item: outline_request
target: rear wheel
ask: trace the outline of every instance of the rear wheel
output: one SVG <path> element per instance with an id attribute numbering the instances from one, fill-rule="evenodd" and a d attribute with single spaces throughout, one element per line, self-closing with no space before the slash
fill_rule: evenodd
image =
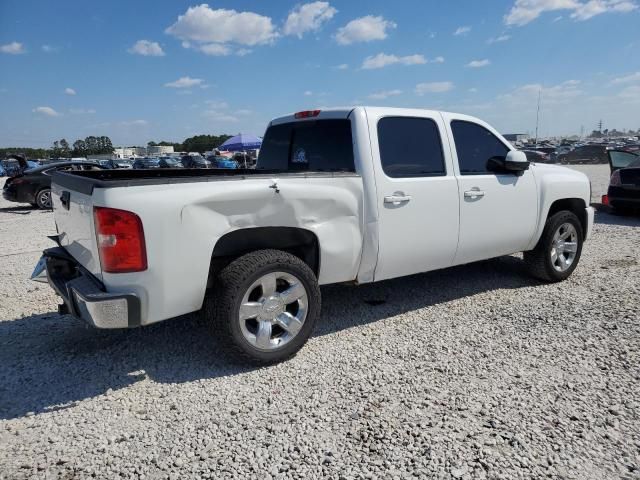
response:
<path id="1" fill-rule="evenodd" d="M 275 250 L 261 250 L 238 258 L 221 271 L 212 290 L 205 301 L 203 313 L 212 326 L 214 335 L 222 337 L 223 342 L 237 354 L 255 363 L 275 363 L 291 357 L 306 343 L 320 314 L 321 298 L 319 287 L 314 273 L 302 260 L 286 252 Z"/>
<path id="2" fill-rule="evenodd" d="M 39 191 L 36 196 L 36 205 L 41 209 L 52 209 L 51 193 L 51 189 L 46 188 Z"/>
<path id="3" fill-rule="evenodd" d="M 541 238 L 535 248 L 531 251 L 524 252 L 524 259 L 531 274 L 544 281 L 551 282 L 556 282 L 564 280 L 570 276 L 577 266 L 581 255 L 583 240 L 583 233 L 581 224 L 576 215 L 569 211 L 560 211 L 547 219 Z"/>

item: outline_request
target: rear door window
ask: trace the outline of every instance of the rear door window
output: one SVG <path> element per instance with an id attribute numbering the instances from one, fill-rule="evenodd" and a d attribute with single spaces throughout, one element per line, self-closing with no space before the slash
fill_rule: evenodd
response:
<path id="1" fill-rule="evenodd" d="M 269 127 L 264 137 L 257 164 L 257 169 L 262 169 L 288 171 L 355 171 L 351 125 L 350 120 L 318 120 L 314 121 L 293 122 Z"/>
<path id="2" fill-rule="evenodd" d="M 394 178 L 436 176 L 442 176 L 446 174 L 441 140 L 437 124 L 433 120 L 425 118 L 401 117 L 386 117 L 379 120 L 377 130 L 381 162 L 383 170 L 387 176 Z"/>
<path id="3" fill-rule="evenodd" d="M 495 157 L 505 158 L 510 149 L 488 130 L 482 126 L 468 121 L 456 121 L 451 121 L 451 128 L 453 133 L 461 175 L 496 174 L 487 169 L 487 163 L 490 158 Z"/>

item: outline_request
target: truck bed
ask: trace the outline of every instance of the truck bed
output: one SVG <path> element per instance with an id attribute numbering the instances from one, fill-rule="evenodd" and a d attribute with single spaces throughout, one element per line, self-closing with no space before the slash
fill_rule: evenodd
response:
<path id="1" fill-rule="evenodd" d="M 53 182 L 61 186 L 86 195 L 91 195 L 94 188 L 113 188 L 120 187 L 218 181 L 225 180 L 240 180 L 248 178 L 273 177 L 295 177 L 299 178 L 312 177 L 334 177 L 355 176 L 356 172 L 344 171 L 307 171 L 301 172 L 277 170 L 251 169 L 150 169 L 128 170 L 102 170 L 63 172 L 54 172 L 52 176 Z"/>

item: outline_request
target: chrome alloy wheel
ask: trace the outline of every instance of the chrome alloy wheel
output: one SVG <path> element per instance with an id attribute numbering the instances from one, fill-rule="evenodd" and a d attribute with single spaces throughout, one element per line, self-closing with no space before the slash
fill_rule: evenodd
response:
<path id="1" fill-rule="evenodd" d="M 38 205 L 42 206 L 44 208 L 49 209 L 52 207 L 51 196 L 51 191 L 49 190 L 44 190 L 39 193 L 38 194 Z"/>
<path id="2" fill-rule="evenodd" d="M 255 348 L 267 351 L 280 348 L 292 340 L 298 333 L 304 324 L 308 310 L 308 297 L 307 292 L 302 282 L 292 274 L 278 271 L 265 274 L 253 283 L 246 291 L 239 309 L 239 319 L 241 331 L 245 339 Z"/>
<path id="3" fill-rule="evenodd" d="M 570 268 L 576 257 L 578 245 L 578 235 L 575 227 L 570 223 L 562 223 L 554 234 L 552 241 L 550 254 L 553 267 L 556 271 L 563 272 Z"/>

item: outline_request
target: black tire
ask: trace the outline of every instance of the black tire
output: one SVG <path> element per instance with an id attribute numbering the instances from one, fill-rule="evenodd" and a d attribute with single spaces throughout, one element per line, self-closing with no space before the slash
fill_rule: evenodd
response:
<path id="1" fill-rule="evenodd" d="M 218 275 L 211 290 L 207 293 L 202 311 L 205 321 L 211 325 L 214 335 L 220 339 L 223 347 L 237 357 L 255 364 L 270 364 L 288 359 L 300 350 L 311 334 L 320 314 L 321 306 L 321 294 L 316 277 L 308 265 L 294 255 L 278 250 L 260 250 L 240 257 L 229 264 Z M 240 329 L 239 308 L 245 294 L 252 284 L 265 275 L 272 272 L 285 272 L 295 276 L 303 285 L 306 291 L 308 304 L 306 317 L 302 326 L 295 336 L 284 346 L 267 351 L 258 349 L 247 340 Z"/>
<path id="2" fill-rule="evenodd" d="M 39 191 L 36 195 L 36 204 L 39 209 L 52 209 L 51 198 L 51 190 L 48 188 L 44 188 Z M 48 197 L 48 203 L 46 202 Z"/>
<path id="3" fill-rule="evenodd" d="M 546 282 L 556 282 L 563 281 L 571 275 L 579 263 L 584 239 L 584 235 L 581 223 L 575 214 L 569 211 L 560 211 L 547 219 L 542 235 L 536 246 L 533 250 L 524 252 L 524 260 L 531 275 Z M 551 257 L 551 251 L 553 247 L 553 236 L 560 227 L 568 222 L 574 227 L 577 234 L 577 249 L 572 264 L 565 271 L 560 271 L 554 268 Z"/>

